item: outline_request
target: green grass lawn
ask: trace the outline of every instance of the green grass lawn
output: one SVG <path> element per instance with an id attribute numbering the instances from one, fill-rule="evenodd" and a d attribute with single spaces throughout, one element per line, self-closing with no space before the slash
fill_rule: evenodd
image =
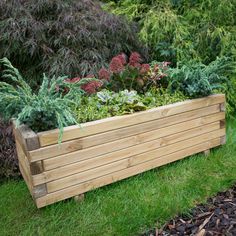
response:
<path id="1" fill-rule="evenodd" d="M 107 235 L 137 235 L 154 226 L 160 226 L 177 214 L 186 212 L 198 203 L 206 201 L 208 197 L 228 188 L 236 181 L 236 126 L 235 122 L 231 122 L 228 126 L 228 138 L 227 145 L 216 149 L 207 157 L 201 154 L 177 162 L 145 173 L 111 185 L 87 193 L 85 199 L 82 203 L 76 203 L 73 199 L 64 201 L 44 208 L 39 210 L 36 208 L 24 182 L 11 181 L 3 183 L 0 187 L 0 235 L 7 235 L 11 236 L 16 235 L 45 235 L 49 236 L 60 235 L 96 235 L 100 236 Z"/>

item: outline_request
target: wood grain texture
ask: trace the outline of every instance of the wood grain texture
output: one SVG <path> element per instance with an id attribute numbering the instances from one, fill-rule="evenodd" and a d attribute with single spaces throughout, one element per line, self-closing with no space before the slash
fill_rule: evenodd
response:
<path id="1" fill-rule="evenodd" d="M 62 145 L 57 144 L 58 130 L 35 133 L 24 124 L 14 129 L 18 156 L 21 173 L 38 207 L 41 207 L 73 196 L 82 194 L 92 189 L 112 183 L 177 160 L 199 152 L 207 153 L 212 148 L 226 143 L 225 118 L 225 96 L 220 94 L 198 99 L 190 100 L 124 116 L 108 118 L 84 124 L 80 127 L 72 126 L 65 128 Z"/>
<path id="2" fill-rule="evenodd" d="M 40 144 L 39 142 L 38 135 L 29 128 L 29 127 L 25 125 L 21 125 L 16 129 L 18 129 L 25 143 L 27 150 L 28 151 L 34 150 L 40 148 Z"/>
<path id="3" fill-rule="evenodd" d="M 40 160 L 69 153 L 83 149 L 102 144 L 131 136 L 150 131 L 157 128 L 161 128 L 182 122 L 220 112 L 219 104 L 214 105 L 186 112 L 168 117 L 147 122 L 114 130 L 92 135 L 87 137 L 83 137 L 73 140 L 61 143 L 60 145 L 56 144 L 40 148 L 29 152 L 30 157 L 32 161 Z"/>
<path id="4" fill-rule="evenodd" d="M 220 145 L 220 138 L 211 140 L 179 151 L 157 159 L 154 159 L 148 162 L 145 162 L 139 165 L 134 166 L 123 170 L 115 172 L 111 174 L 99 177 L 90 181 L 57 191 L 40 198 L 36 199 L 36 203 L 38 208 L 40 208 L 53 203 L 57 202 L 61 200 L 66 199 L 79 194 L 84 193 L 88 191 L 102 186 L 107 185 L 112 183 L 129 177 L 160 166 L 164 165 L 168 163 L 173 162 L 186 157 L 203 151 Z"/>
<path id="5" fill-rule="evenodd" d="M 141 123 L 170 116 L 184 112 L 193 110 L 208 106 L 217 104 L 224 103 L 226 97 L 222 94 L 210 95 L 212 96 L 191 100 L 189 100 L 156 108 L 141 112 L 138 112 L 131 115 L 127 115 L 108 118 L 83 124 L 80 126 L 72 126 L 64 128 L 64 133 L 62 139 L 63 142 L 66 141 L 95 134 L 133 125 L 139 123 Z M 59 129 L 43 132 L 38 133 L 39 140 L 40 142 L 40 146 L 47 146 L 52 144 L 56 144 L 58 141 Z"/>
<path id="6" fill-rule="evenodd" d="M 138 147 L 135 149 L 140 149 L 141 154 L 136 155 L 126 159 L 118 161 L 80 173 L 63 178 L 47 183 L 47 189 L 49 194 L 50 193 L 74 185 L 105 175 L 124 169 L 146 162 L 156 158 L 159 158 L 168 154 L 173 153 L 178 151 L 189 147 L 194 146 L 200 143 L 209 141 L 209 140 L 222 137 L 225 133 L 225 129 L 221 129 L 211 132 L 192 138 L 179 142 L 169 145 L 162 147 L 158 144 L 153 143 L 151 149 L 150 146 L 145 149 L 142 147 Z M 166 142 L 168 143 L 168 139 Z"/>
<path id="7" fill-rule="evenodd" d="M 121 149 L 118 145 L 117 143 L 122 143 L 123 148 L 128 147 L 127 145 L 131 143 L 133 142 L 131 140 L 128 144 L 122 142 L 122 140 L 118 140 L 119 142 L 116 141 L 112 142 L 102 145 L 100 145 L 83 150 L 63 155 L 62 155 L 52 158 L 47 159 L 43 161 L 45 170 L 47 170 L 59 167 L 73 163 L 91 158 L 105 153 L 110 152 Z M 222 113 L 218 113 L 213 115 L 212 115 L 194 120 L 190 127 L 194 127 L 194 122 L 196 127 L 201 124 L 202 125 L 207 124 L 218 121 L 222 119 Z M 136 144 L 138 144 L 139 140 L 143 140 L 142 137 L 146 137 L 145 141 L 152 140 L 149 136 L 144 133 L 144 134 L 139 135 L 132 138 L 134 139 L 133 144 L 134 144 L 136 139 Z M 160 134 L 156 132 L 154 132 L 154 136 L 158 137 L 162 137 L 166 134 L 160 132 Z M 182 128 L 183 124 L 187 129 L 186 123 L 183 123 Z M 110 147 L 108 146 L 112 146 L 112 150 L 108 148 Z M 172 133 L 168 132 L 167 135 Z M 191 123 L 190 121 L 189 124 Z"/>
<path id="8" fill-rule="evenodd" d="M 22 147 L 20 143 L 19 143 L 17 139 L 15 140 L 16 146 L 16 147 L 18 158 L 19 165 L 20 171 L 22 175 L 31 194 L 32 196 L 33 194 L 33 184 L 32 177 L 30 171 L 30 166 L 27 157 L 26 157 Z"/>
<path id="9" fill-rule="evenodd" d="M 43 172 L 43 173 L 33 176 L 33 181 L 35 185 L 44 183 L 58 179 L 64 177 L 78 173 L 104 165 L 121 160 L 122 159 L 130 157 L 130 156 L 139 154 L 146 151 L 146 150 L 150 151 L 151 150 L 150 146 L 152 145 L 156 148 L 158 147 L 162 147 L 184 140 L 206 133 L 217 130 L 221 127 L 219 121 L 213 123 L 195 128 L 191 128 L 186 125 L 184 129 L 179 131 L 175 129 L 173 129 L 172 135 L 168 135 L 163 137 L 147 143 L 146 144 L 138 145 L 125 149 L 120 150 L 115 152 L 109 153 L 86 160 L 77 162 L 70 165 L 67 165 L 60 168 L 55 168 L 51 170 Z M 160 133 L 155 131 L 158 135 Z M 47 167 L 45 165 L 45 170 Z"/>

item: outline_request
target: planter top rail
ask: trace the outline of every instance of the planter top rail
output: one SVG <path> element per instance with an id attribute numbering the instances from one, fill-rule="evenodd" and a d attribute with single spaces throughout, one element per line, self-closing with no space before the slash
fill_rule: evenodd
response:
<path id="1" fill-rule="evenodd" d="M 120 128 L 150 121 L 156 119 L 174 115 L 188 111 L 194 110 L 200 108 L 204 106 L 209 106 L 221 103 L 223 103 L 225 99 L 225 94 L 216 94 L 206 97 L 192 100 L 188 100 L 172 104 L 151 109 L 144 111 L 138 112 L 131 115 L 116 116 L 95 121 L 89 122 L 79 125 L 75 125 L 64 128 L 62 142 L 99 133 L 108 131 Z M 42 147 L 58 143 L 59 129 L 47 131 L 37 133 L 39 140 L 40 146 Z"/>

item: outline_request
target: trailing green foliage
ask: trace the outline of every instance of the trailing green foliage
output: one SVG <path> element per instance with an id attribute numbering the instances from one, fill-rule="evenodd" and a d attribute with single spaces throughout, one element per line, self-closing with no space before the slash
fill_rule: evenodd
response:
<path id="1" fill-rule="evenodd" d="M 31 79 L 46 71 L 48 76 L 65 74 L 72 77 L 93 73 L 115 55 L 122 51 L 128 53 L 133 50 L 141 51 L 145 54 L 145 50 L 138 40 L 137 33 L 137 28 L 135 24 L 130 24 L 122 18 L 106 12 L 101 7 L 99 1 L 95 0 L 39 0 L 36 2 L 32 0 L 11 0 L 5 1 L 0 1 L 0 57 L 7 57 L 25 74 L 31 83 L 36 82 Z"/>
<path id="2" fill-rule="evenodd" d="M 149 91 L 142 95 L 138 95 L 136 91 L 132 91 L 124 90 L 117 93 L 113 92 L 114 91 L 103 90 L 99 92 L 95 95 L 88 97 L 83 97 L 80 106 L 73 107 L 75 111 L 73 112 L 77 114 L 77 122 L 82 123 L 118 115 L 128 114 L 160 106 L 182 101 L 188 98 L 180 92 L 175 92 L 172 94 L 166 90 L 153 87 Z"/>
<path id="3" fill-rule="evenodd" d="M 168 71 L 170 77 L 170 81 L 169 88 L 173 91 L 180 91 L 187 96 L 191 98 L 203 97 L 214 93 L 215 92 L 219 92 L 226 93 L 229 107 L 232 111 L 232 105 L 235 107 L 235 105 L 230 103 L 236 100 L 235 93 L 232 89 L 233 84 L 227 76 L 227 74 L 230 74 L 234 68 L 232 67 L 233 65 L 229 58 L 221 57 L 212 62 L 208 66 L 201 63 L 189 63 L 185 65 L 181 65 L 177 68 L 173 68 Z"/>
<path id="4" fill-rule="evenodd" d="M 80 87 L 84 84 L 93 79 L 84 79 L 76 83 L 71 84 L 65 81 L 66 77 L 54 77 L 50 79 L 44 75 L 43 77 L 43 81 L 38 92 L 34 92 L 28 84 L 22 77 L 17 69 L 13 67 L 7 58 L 0 59 L 0 63 L 4 66 L 3 74 L 3 78 L 16 84 L 16 86 L 5 82 L 0 82 L 0 115 L 6 119 L 16 118 L 16 124 L 25 123 L 35 131 L 40 131 L 49 130 L 55 128 L 60 128 L 60 135 L 59 140 L 61 139 L 64 125 L 65 126 L 77 123 L 72 111 L 70 108 L 73 105 L 78 105 L 80 102 L 80 97 L 84 92 Z M 59 88 L 61 87 L 69 87 L 69 92 L 63 95 Z"/>
<path id="5" fill-rule="evenodd" d="M 170 76 L 170 89 L 173 91 L 179 90 L 187 96 L 194 98 L 207 96 L 211 94 L 216 90 L 221 90 L 226 91 L 227 87 L 229 87 L 229 81 L 225 75 L 225 70 L 229 69 L 230 65 L 227 58 L 223 57 L 224 58 L 217 58 L 217 60 L 211 63 L 207 66 L 201 63 L 197 63 L 185 65 L 181 65 L 177 68 L 173 68 L 168 71 Z"/>

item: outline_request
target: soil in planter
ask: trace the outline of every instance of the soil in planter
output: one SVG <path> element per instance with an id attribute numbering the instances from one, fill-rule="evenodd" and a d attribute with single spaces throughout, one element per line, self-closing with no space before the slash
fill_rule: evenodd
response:
<path id="1" fill-rule="evenodd" d="M 162 236 L 173 235 L 171 236 L 180 235 L 214 236 L 224 235 L 229 236 L 236 236 L 236 183 L 235 186 L 227 191 L 217 194 L 217 196 L 208 199 L 207 203 L 199 205 L 191 211 L 192 217 L 186 216 L 179 216 L 169 222 L 161 229 L 153 229 L 143 234 L 142 236 Z"/>

